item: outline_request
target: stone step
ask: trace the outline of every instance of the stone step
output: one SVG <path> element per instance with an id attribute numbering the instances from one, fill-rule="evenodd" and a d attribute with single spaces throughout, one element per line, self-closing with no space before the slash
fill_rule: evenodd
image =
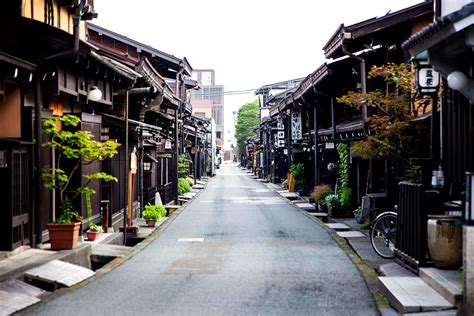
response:
<path id="1" fill-rule="evenodd" d="M 441 310 L 453 309 L 454 306 L 427 284 L 420 277 L 379 277 L 381 291 L 384 296 L 395 309 L 401 313 L 434 311 Z"/>
<path id="2" fill-rule="evenodd" d="M 192 189 L 197 189 L 199 190 L 204 189 L 204 185 L 202 184 L 196 184 L 192 186 Z"/>
<path id="3" fill-rule="evenodd" d="M 325 225 L 328 227 L 337 231 L 346 231 L 351 230 L 351 227 L 343 223 L 326 223 Z"/>
<path id="4" fill-rule="evenodd" d="M 295 199 L 299 199 L 299 195 L 297 193 L 293 192 L 283 192 L 281 193 L 279 192 L 282 197 L 292 200 Z"/>
<path id="5" fill-rule="evenodd" d="M 0 315 L 10 315 L 16 312 L 41 301 L 39 298 L 32 296 L 20 293 L 12 293 L 0 290 Z"/>
<path id="6" fill-rule="evenodd" d="M 364 234 L 359 231 L 336 231 L 337 235 L 344 238 L 359 238 L 366 237 Z"/>
<path id="7" fill-rule="evenodd" d="M 24 273 L 25 279 L 28 283 L 33 283 L 34 281 L 38 281 L 50 284 L 55 287 L 62 286 L 70 287 L 83 281 L 95 275 L 95 272 L 89 269 L 66 262 L 58 260 L 54 260 L 47 263 L 29 270 Z"/>
<path id="8" fill-rule="evenodd" d="M 435 268 L 420 268 L 419 272 L 420 278 L 440 294 L 453 305 L 456 305 L 460 303 L 462 299 L 462 287 L 461 278 L 457 270 L 442 270 Z"/>
<path id="9" fill-rule="evenodd" d="M 18 293 L 39 298 L 39 297 L 45 293 L 45 291 L 41 289 L 26 283 L 20 280 L 15 279 L 11 279 L 0 283 L 0 291 L 2 291 L 12 293 Z"/>
<path id="10" fill-rule="evenodd" d="M 300 208 L 305 210 L 314 211 L 315 209 L 315 205 L 310 203 L 302 202 L 304 203 L 295 203 L 295 207 L 296 206 Z"/>
<path id="11" fill-rule="evenodd" d="M 101 263 L 107 263 L 118 257 L 122 258 L 126 256 L 132 249 L 132 247 L 117 245 L 100 244 L 93 247 L 92 250 L 91 256 L 90 258 L 92 262 Z"/>

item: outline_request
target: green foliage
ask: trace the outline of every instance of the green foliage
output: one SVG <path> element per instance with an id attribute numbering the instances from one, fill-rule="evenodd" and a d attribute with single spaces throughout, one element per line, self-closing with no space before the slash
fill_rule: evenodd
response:
<path id="1" fill-rule="evenodd" d="M 330 186 L 328 185 L 319 185 L 314 188 L 312 195 L 312 196 L 316 202 L 320 205 L 325 206 L 326 204 L 325 198 L 332 193 L 332 190 Z"/>
<path id="2" fill-rule="evenodd" d="M 102 233 L 104 232 L 102 226 L 92 223 L 89 227 L 89 231 Z"/>
<path id="3" fill-rule="evenodd" d="M 86 195 L 86 205 L 90 218 L 92 213 L 90 202 L 90 195 L 95 194 L 95 190 L 89 187 L 92 181 L 102 180 L 105 182 L 116 181 L 118 179 L 104 172 L 100 172 L 82 175 L 86 181 L 84 185 L 80 185 L 71 189 L 73 175 L 78 170 L 81 165 L 86 165 L 109 158 L 115 155 L 120 144 L 113 141 L 100 142 L 93 139 L 93 135 L 89 131 L 76 130 L 81 118 L 73 115 L 65 115 L 63 116 L 54 116 L 43 120 L 44 133 L 52 138 L 41 146 L 49 149 L 54 148 L 58 154 L 56 163 L 57 167 L 44 170 L 42 176 L 46 187 L 51 190 L 56 190 L 59 195 L 61 215 L 56 219 L 55 223 L 70 223 L 74 221 L 78 221 L 82 219 L 77 212 L 72 211 L 72 200 L 82 194 Z M 67 164 L 70 168 L 64 168 Z"/>
<path id="4" fill-rule="evenodd" d="M 183 154 L 178 157 L 178 174 L 180 178 L 186 178 L 189 174 L 189 165 L 191 162 L 191 160 L 186 157 L 187 156 Z"/>
<path id="5" fill-rule="evenodd" d="M 245 140 L 250 137 L 255 136 L 253 129 L 253 127 L 259 124 L 259 110 L 258 99 L 253 102 L 244 104 L 240 107 L 237 118 L 237 122 L 235 128 L 235 134 L 237 141 L 237 146 L 240 153 L 245 153 Z"/>
<path id="6" fill-rule="evenodd" d="M 352 192 L 349 181 L 350 177 L 350 165 L 349 148 L 347 144 L 340 143 L 336 146 L 339 156 L 339 172 L 338 174 L 341 185 L 337 190 L 337 194 L 339 198 L 340 206 L 345 209 L 348 209 L 350 206 Z"/>
<path id="7" fill-rule="evenodd" d="M 361 215 L 362 213 L 362 206 L 357 207 L 354 211 L 353 209 L 353 214 L 356 215 Z"/>
<path id="8" fill-rule="evenodd" d="M 413 88 L 413 75 L 409 66 L 405 64 L 398 64 L 390 63 L 387 65 L 377 66 L 373 66 L 368 74 L 368 78 L 382 78 L 386 83 L 386 89 L 381 89 L 365 93 L 355 92 L 351 91 L 337 99 L 337 102 L 359 108 L 364 104 L 369 108 L 375 109 L 375 113 L 369 118 L 368 125 L 371 134 L 365 139 L 354 144 L 353 151 L 364 159 L 369 159 L 386 156 L 393 156 L 408 162 L 408 157 L 410 157 L 416 149 L 416 146 L 410 145 L 414 143 L 417 133 L 411 130 L 410 121 L 419 114 L 423 114 L 430 100 L 417 98 Z"/>
<path id="9" fill-rule="evenodd" d="M 330 194 L 325 197 L 325 205 L 329 207 L 330 208 L 335 209 L 340 207 L 341 206 L 340 201 L 338 195 L 334 194 Z"/>
<path id="10" fill-rule="evenodd" d="M 153 205 L 149 204 L 145 206 L 142 216 L 147 221 L 152 220 L 159 221 L 162 217 L 166 216 L 166 209 L 161 205 Z"/>
<path id="11" fill-rule="evenodd" d="M 422 166 L 414 165 L 410 165 L 406 171 L 405 178 L 405 179 L 407 182 L 416 183 L 422 183 Z"/>
<path id="12" fill-rule="evenodd" d="M 194 184 L 194 180 L 192 178 L 188 177 L 186 179 L 188 182 L 191 188 Z"/>
<path id="13" fill-rule="evenodd" d="M 303 190 L 305 186 L 304 173 L 304 164 L 300 163 L 296 164 L 291 164 L 290 170 L 295 180 L 295 185 L 297 190 Z"/>
<path id="14" fill-rule="evenodd" d="M 190 186 L 188 181 L 184 178 L 178 178 L 178 193 L 179 195 L 183 195 L 185 193 L 190 192 Z"/>

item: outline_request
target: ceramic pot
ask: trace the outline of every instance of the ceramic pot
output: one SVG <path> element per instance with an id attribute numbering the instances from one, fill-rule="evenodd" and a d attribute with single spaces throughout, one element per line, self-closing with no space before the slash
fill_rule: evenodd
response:
<path id="1" fill-rule="evenodd" d="M 149 220 L 147 221 L 148 227 L 155 227 L 156 221 L 157 220 Z"/>
<path id="2" fill-rule="evenodd" d="M 431 257 L 438 269 L 458 269 L 462 264 L 462 217 L 458 216 L 429 215 L 427 224 L 428 246 Z"/>

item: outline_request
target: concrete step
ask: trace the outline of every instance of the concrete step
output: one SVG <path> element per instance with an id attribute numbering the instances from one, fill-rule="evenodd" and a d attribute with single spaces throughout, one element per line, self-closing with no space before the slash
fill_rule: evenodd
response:
<path id="1" fill-rule="evenodd" d="M 196 184 L 192 186 L 192 189 L 197 189 L 199 190 L 204 189 L 204 185 L 202 184 Z"/>
<path id="2" fill-rule="evenodd" d="M 41 301 L 39 298 L 32 296 L 20 293 L 12 293 L 0 290 L 0 316 L 6 315 L 10 315 L 16 312 Z"/>
<path id="3" fill-rule="evenodd" d="M 343 223 L 326 223 L 325 225 L 328 227 L 337 231 L 347 231 L 351 230 L 351 227 Z"/>
<path id="4" fill-rule="evenodd" d="M 10 293 L 18 293 L 22 294 L 39 298 L 44 294 L 46 293 L 45 291 L 41 289 L 26 283 L 20 280 L 15 279 L 11 279 L 0 283 L 0 291 L 2 291 Z"/>
<path id="5" fill-rule="evenodd" d="M 25 272 L 24 276 L 26 281 L 31 284 L 35 284 L 35 281 L 48 284 L 55 288 L 63 286 L 70 287 L 83 281 L 95 275 L 95 272 L 89 269 L 66 262 L 58 260 L 54 260 L 47 263 L 29 270 Z"/>
<path id="6" fill-rule="evenodd" d="M 462 299 L 462 288 L 461 279 L 457 270 L 442 270 L 435 268 L 420 268 L 419 273 L 421 279 L 429 285 L 440 294 L 447 300 L 454 305 L 461 303 Z"/>
<path id="7" fill-rule="evenodd" d="M 336 231 L 337 235 L 344 238 L 362 238 L 366 237 L 364 234 L 359 231 Z"/>
<path id="8" fill-rule="evenodd" d="M 419 277 L 379 277 L 381 291 L 384 296 L 395 309 L 401 313 L 416 312 L 422 312 L 442 310 L 452 309 L 455 307 L 432 288 Z"/>
<path id="9" fill-rule="evenodd" d="M 310 203 L 302 202 L 304 203 L 295 203 L 295 207 L 296 206 L 302 209 L 309 211 L 314 211 L 315 209 L 315 205 Z"/>
<path id="10" fill-rule="evenodd" d="M 90 258 L 92 262 L 99 263 L 107 263 L 118 257 L 122 258 L 126 256 L 132 249 L 132 247 L 117 245 L 100 244 L 93 247 L 92 250 L 91 256 Z"/>
<path id="11" fill-rule="evenodd" d="M 281 196 L 290 200 L 299 199 L 299 195 L 297 193 L 293 192 L 281 192 L 281 193 L 279 192 Z"/>

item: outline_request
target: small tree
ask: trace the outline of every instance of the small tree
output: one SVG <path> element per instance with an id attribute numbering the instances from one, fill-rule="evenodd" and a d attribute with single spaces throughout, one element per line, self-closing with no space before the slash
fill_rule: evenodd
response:
<path id="1" fill-rule="evenodd" d="M 424 99 L 418 98 L 413 88 L 413 75 L 409 66 L 405 64 L 398 64 L 390 63 L 387 65 L 377 66 L 373 66 L 368 74 L 368 78 L 382 78 L 386 83 L 385 89 L 380 89 L 366 93 L 356 92 L 352 91 L 337 99 L 338 102 L 359 108 L 364 104 L 369 108 L 373 108 L 377 111 L 369 118 L 368 125 L 371 132 L 366 139 L 356 142 L 353 148 L 353 152 L 365 159 L 370 159 L 385 156 L 392 156 L 409 163 L 409 159 L 414 150 L 415 146 L 410 146 L 416 136 L 416 132 L 411 127 L 411 120 L 417 116 L 424 113 L 427 107 L 430 103 L 429 99 Z"/>
<path id="2" fill-rule="evenodd" d="M 88 185 L 95 180 L 102 180 L 106 182 L 117 181 L 117 178 L 104 172 L 99 172 L 81 175 L 86 180 L 85 184 L 72 188 L 74 181 L 72 181 L 74 175 L 79 169 L 81 165 L 86 165 L 109 158 L 115 155 L 120 144 L 110 140 L 105 142 L 94 141 L 91 132 L 79 130 L 73 131 L 80 122 L 80 118 L 73 115 L 65 115 L 63 116 L 55 116 L 43 120 L 44 129 L 44 133 L 51 136 L 51 140 L 42 145 L 46 148 L 55 148 L 58 152 L 58 157 L 56 163 L 57 168 L 52 168 L 43 171 L 43 179 L 46 187 L 51 190 L 57 190 L 59 197 L 61 215 L 55 222 L 61 224 L 68 224 L 74 221 L 79 221 L 81 217 L 73 208 L 72 201 L 82 194 L 86 196 L 87 211 L 91 212 L 90 199 L 90 195 L 97 193 Z"/>

